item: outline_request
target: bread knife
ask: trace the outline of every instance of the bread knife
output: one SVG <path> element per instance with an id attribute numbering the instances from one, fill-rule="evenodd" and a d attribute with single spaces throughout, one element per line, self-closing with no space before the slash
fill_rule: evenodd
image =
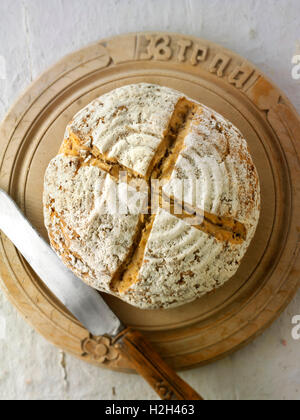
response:
<path id="1" fill-rule="evenodd" d="M 0 229 L 12 242 L 18 250 L 24 257 L 39 277 L 49 289 L 86 329 L 95 337 L 107 335 L 113 340 L 113 344 L 129 361 L 136 370 L 155 390 L 162 400 L 203 400 L 203 398 L 199 395 L 168 366 L 157 352 L 141 333 L 125 326 L 122 323 L 109 307 L 99 293 L 84 283 L 69 270 L 57 256 L 48 244 L 38 233 L 25 217 L 10 196 L 0 189 Z"/>

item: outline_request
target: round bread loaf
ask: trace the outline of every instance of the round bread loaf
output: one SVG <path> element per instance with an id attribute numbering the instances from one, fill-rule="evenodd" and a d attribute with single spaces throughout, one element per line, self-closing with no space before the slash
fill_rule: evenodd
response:
<path id="1" fill-rule="evenodd" d="M 67 128 L 59 155 L 52 160 L 46 172 L 44 194 L 44 216 L 52 247 L 72 271 L 85 282 L 100 291 L 112 294 L 133 305 L 145 309 L 170 308 L 190 302 L 221 286 L 235 274 L 256 231 L 260 212 L 260 189 L 258 175 L 245 140 L 239 130 L 214 111 L 169 88 L 148 84 L 137 84 L 119 88 L 97 99 L 77 114 Z"/>

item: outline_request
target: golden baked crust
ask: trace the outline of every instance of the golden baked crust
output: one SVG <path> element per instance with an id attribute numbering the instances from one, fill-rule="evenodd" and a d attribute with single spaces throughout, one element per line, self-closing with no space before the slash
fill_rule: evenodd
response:
<path id="1" fill-rule="evenodd" d="M 191 301 L 221 286 L 235 274 L 256 231 L 260 209 L 260 192 L 258 176 L 245 140 L 236 128 L 217 113 L 173 90 L 155 85 L 139 84 L 120 88 L 96 100 L 76 115 L 68 127 L 60 153 L 50 164 L 46 174 L 44 197 L 45 221 L 52 246 L 65 263 L 82 279 L 99 290 L 113 294 L 135 306 L 146 309 L 174 307 Z M 116 189 L 121 203 L 124 188 L 133 196 L 139 192 L 145 213 L 154 207 L 153 214 L 142 214 L 141 210 L 119 214 L 114 210 Z M 149 194 L 152 180 L 162 183 L 163 187 Z M 126 185 L 133 180 L 144 181 L 143 188 Z M 124 181 L 120 176 L 125 169 L 129 175 Z M 184 202 L 184 211 L 179 205 Z"/>

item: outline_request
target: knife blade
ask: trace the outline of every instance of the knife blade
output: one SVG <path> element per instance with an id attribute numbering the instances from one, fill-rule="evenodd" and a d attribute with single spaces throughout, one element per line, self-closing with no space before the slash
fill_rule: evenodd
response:
<path id="1" fill-rule="evenodd" d="M 37 232 L 25 217 L 12 199 L 4 191 L 0 189 L 0 229 L 9 238 L 24 257 L 36 273 L 49 289 L 74 316 L 95 336 L 100 336 L 106 334 L 113 336 L 117 335 L 125 328 L 119 319 L 112 311 L 98 292 L 84 283 L 69 270 L 57 256 L 44 239 Z"/>

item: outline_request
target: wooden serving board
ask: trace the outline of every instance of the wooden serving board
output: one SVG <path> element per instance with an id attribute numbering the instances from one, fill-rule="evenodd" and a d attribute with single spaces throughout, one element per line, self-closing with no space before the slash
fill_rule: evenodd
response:
<path id="1" fill-rule="evenodd" d="M 247 139 L 260 176 L 262 191 L 262 212 L 257 234 L 236 276 L 218 291 L 183 307 L 166 311 L 141 311 L 109 296 L 104 297 L 124 323 L 143 331 L 172 367 L 181 369 L 207 363 L 222 357 L 246 344 L 270 325 L 292 299 L 299 285 L 300 271 L 299 245 L 300 241 L 300 120 L 287 98 L 252 65 L 239 56 L 212 43 L 187 36 L 165 33 L 138 33 L 103 40 L 65 58 L 36 81 L 12 108 L 0 129 L 0 186 L 12 196 L 41 234 L 48 238 L 43 224 L 42 203 L 43 176 L 50 159 L 56 155 L 63 138 L 66 125 L 75 113 L 95 98 L 119 86 L 140 82 L 156 83 L 174 88 L 214 109 L 232 121 L 242 132 Z M 131 367 L 111 344 L 110 339 L 90 337 L 88 333 L 45 287 L 9 241 L 2 234 L 0 243 L 1 249 L 0 269 L 2 289 L 31 325 L 52 343 L 88 362 L 123 371 L 131 371 Z"/>

